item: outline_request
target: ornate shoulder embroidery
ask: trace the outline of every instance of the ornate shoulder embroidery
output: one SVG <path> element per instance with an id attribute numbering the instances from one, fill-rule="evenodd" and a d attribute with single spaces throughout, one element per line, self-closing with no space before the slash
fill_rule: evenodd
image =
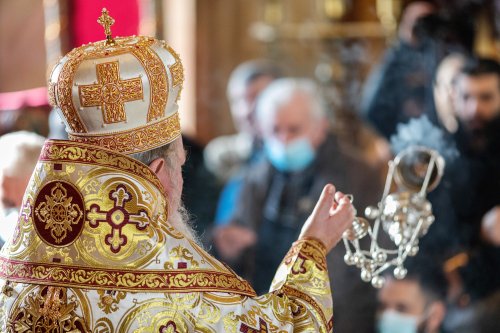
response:
<path id="1" fill-rule="evenodd" d="M 66 288 L 56 287 L 41 287 L 36 291 L 32 292 L 25 298 L 23 303 L 14 308 L 7 321 L 7 330 L 10 332 L 45 332 L 62 333 L 67 332 L 92 333 L 87 327 L 85 319 L 80 316 L 76 312 L 78 305 L 75 300 L 68 300 Z"/>

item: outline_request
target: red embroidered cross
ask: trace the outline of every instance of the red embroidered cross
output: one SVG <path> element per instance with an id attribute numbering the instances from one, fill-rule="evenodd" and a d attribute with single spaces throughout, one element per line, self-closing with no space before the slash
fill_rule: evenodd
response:
<path id="1" fill-rule="evenodd" d="M 137 230 L 143 230 L 149 225 L 149 218 L 146 212 L 142 210 L 135 214 L 130 214 L 125 208 L 125 203 L 132 199 L 132 195 L 126 191 L 126 186 L 120 185 L 114 191 L 109 192 L 109 198 L 115 202 L 114 207 L 108 211 L 101 211 L 99 206 L 96 204 L 92 204 L 87 215 L 91 227 L 96 228 L 101 223 L 107 222 L 111 228 L 111 232 L 105 235 L 105 243 L 110 246 L 111 251 L 114 253 L 118 253 L 122 247 L 127 243 L 127 237 L 122 234 L 122 228 L 128 224 L 135 224 Z"/>

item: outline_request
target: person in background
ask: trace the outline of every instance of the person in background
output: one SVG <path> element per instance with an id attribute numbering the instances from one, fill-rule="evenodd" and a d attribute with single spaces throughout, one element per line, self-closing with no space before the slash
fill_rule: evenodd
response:
<path id="1" fill-rule="evenodd" d="M 427 16 L 436 12 L 437 8 L 434 1 L 417 0 L 415 1 L 408 1 L 403 11 L 398 28 L 398 37 L 401 42 L 410 45 L 414 45 L 417 41 L 414 34 L 414 28 L 418 20 L 423 17 Z"/>
<path id="2" fill-rule="evenodd" d="M 414 33 L 415 24 L 421 19 L 436 12 L 436 5 L 430 1 L 411 1 L 403 10 L 398 30 L 398 41 L 393 47 L 389 48 L 380 64 L 370 74 L 365 84 L 361 104 L 361 114 L 366 120 L 377 132 L 388 140 L 396 130 L 396 125 L 407 120 L 409 115 L 420 115 L 425 96 L 425 85 L 430 82 L 432 76 L 426 60 L 425 53 Z"/>
<path id="3" fill-rule="evenodd" d="M 0 160 L 0 248 L 12 236 L 17 222 L 17 218 L 21 207 L 23 196 L 46 138 L 34 133 L 25 131 L 19 131 L 0 136 L 0 152 L 2 152 L 2 157 Z"/>
<path id="4" fill-rule="evenodd" d="M 454 133 L 458 128 L 458 122 L 455 115 L 454 98 L 455 93 L 454 90 L 455 83 L 466 58 L 463 54 L 457 53 L 452 53 L 441 61 L 436 71 L 433 89 L 434 102 L 438 119 L 442 127 L 446 129 L 447 132 Z"/>
<path id="5" fill-rule="evenodd" d="M 445 16 L 432 1 L 410 1 L 403 11 L 401 23 L 399 27 L 399 40 L 393 47 L 389 49 L 380 66 L 373 71 L 366 83 L 364 93 L 362 97 L 361 111 L 366 120 L 383 136 L 388 138 L 395 133 L 398 124 L 425 115 L 436 125 L 440 124 L 436 110 L 432 85 L 436 70 L 441 60 L 451 53 L 465 53 L 470 52 L 470 46 L 467 37 L 459 33 L 450 17 Z"/>
<path id="6" fill-rule="evenodd" d="M 457 132 L 451 133 L 461 155 L 454 165 L 454 171 L 457 179 L 454 201 L 462 227 L 462 236 L 473 245 L 479 240 L 481 224 L 489 215 L 488 221 L 484 225 L 492 225 L 491 219 L 496 220 L 494 212 L 500 204 L 500 84 L 500 65 L 497 61 L 490 59 L 467 59 L 456 80 L 455 87 L 454 114 L 458 122 Z M 467 200 L 456 192 L 466 190 L 469 194 Z M 490 215 L 486 214 L 491 211 Z"/>
<path id="7" fill-rule="evenodd" d="M 260 130 L 257 125 L 255 114 L 255 107 L 258 96 L 273 80 L 282 76 L 282 69 L 276 64 L 267 60 L 251 60 L 241 64 L 234 69 L 229 79 L 227 87 L 227 95 L 233 120 L 238 133 L 231 135 L 219 137 L 209 142 L 204 151 L 205 165 L 224 185 L 220 194 L 215 215 L 215 229 L 214 233 L 218 239 L 224 239 L 228 240 L 220 243 L 221 246 L 215 248 L 215 255 L 223 257 L 227 260 L 231 257 L 227 252 L 232 250 L 226 248 L 226 243 L 231 247 L 237 246 L 244 248 L 256 241 L 253 233 L 249 233 L 246 229 L 234 228 L 228 225 L 238 201 L 244 176 L 249 167 L 263 158 L 263 145 Z M 217 228 L 220 226 L 227 226 L 224 228 Z"/>
<path id="8" fill-rule="evenodd" d="M 482 238 L 488 242 L 493 246 L 500 247 L 500 206 L 497 205 L 486 213 L 482 219 L 481 224 L 481 232 Z"/>
<path id="9" fill-rule="evenodd" d="M 474 280 L 470 280 L 470 273 L 464 280 L 464 271 L 472 271 L 477 268 L 477 262 L 477 258 L 470 258 L 468 253 L 464 252 L 449 260 L 445 265 L 447 273 L 447 278 L 449 282 L 447 315 L 443 324 L 445 332 L 462 333 L 474 332 L 475 333 L 494 333 L 498 332 L 498 315 L 500 312 L 500 290 L 484 294 L 479 299 L 475 293 L 471 293 L 471 284 L 481 284 L 484 280 L 488 281 L 490 277 L 482 275 L 490 273 L 479 267 Z M 492 258 L 483 258 L 489 260 Z M 475 267 L 469 267 L 474 264 Z"/>
<path id="10" fill-rule="evenodd" d="M 259 95 L 273 80 L 282 76 L 282 69 L 270 60 L 249 60 L 241 64 L 234 69 L 230 76 L 227 87 L 227 96 L 233 121 L 237 131 L 237 134 L 218 137 L 208 143 L 204 151 L 205 162 L 209 170 L 218 176 L 222 182 L 226 182 L 238 173 L 242 167 L 258 160 L 262 155 L 262 141 L 255 117 L 255 105 Z"/>
<path id="11" fill-rule="evenodd" d="M 492 59 L 478 58 L 468 58 L 461 69 L 454 84 L 454 112 L 458 125 L 457 131 L 451 134 L 461 155 L 449 169 L 449 178 L 454 180 L 451 188 L 452 206 L 457 218 L 456 234 L 461 240 L 467 260 L 455 273 L 456 297 L 451 305 L 454 315 L 447 325 L 453 328 L 466 312 L 500 289 L 500 250 L 498 232 L 500 226 L 500 63 Z"/>
<path id="12" fill-rule="evenodd" d="M 445 304 L 447 285 L 446 279 L 440 267 L 434 267 L 433 263 L 426 262 L 418 262 L 412 258 L 406 261 L 408 271 L 407 275 L 404 279 L 400 280 L 395 279 L 390 273 L 386 274 L 386 282 L 382 288 L 378 293 L 378 314 L 376 323 L 377 329 L 377 333 L 438 333 L 446 314 L 446 306 Z M 423 258 L 415 258 L 421 261 Z"/>
<path id="13" fill-rule="evenodd" d="M 341 151 L 336 137 L 331 131 L 324 103 L 318 87 L 313 81 L 306 79 L 282 78 L 271 83 L 261 95 L 257 103 L 257 119 L 264 143 L 265 159 L 253 166 L 245 177 L 241 194 L 231 224 L 220 228 L 240 229 L 255 234 L 255 245 L 244 253 L 238 238 L 230 239 L 220 237 L 221 233 L 215 235 L 215 245 L 221 254 L 239 259 L 244 276 L 249 277 L 257 293 L 264 293 L 281 258 L 300 231 L 304 220 L 324 182 L 335 181 L 339 189 L 349 188 L 354 197 L 354 204 L 360 212 L 369 204 L 375 204 L 382 191 L 378 172 L 363 162 Z M 346 251 L 340 246 L 327 257 L 329 267 L 334 267 L 330 275 L 336 300 L 335 308 L 336 328 L 339 332 L 371 332 L 375 309 L 375 296 L 373 288 L 360 280 L 358 269 L 344 265 L 343 257 Z"/>
<path id="14" fill-rule="evenodd" d="M 489 296 L 479 304 L 475 310 L 475 328 L 477 333 L 494 333 L 498 331 L 498 316 L 500 313 L 500 291 L 498 291 L 493 294 Z"/>
<path id="15" fill-rule="evenodd" d="M 470 58 L 462 68 L 456 81 L 455 106 L 455 114 L 460 124 L 457 138 L 464 152 L 472 154 L 478 154 L 486 152 L 495 148 L 494 144 L 498 143 L 500 135 L 497 130 L 500 122 L 500 63 L 493 59 L 479 58 Z"/>

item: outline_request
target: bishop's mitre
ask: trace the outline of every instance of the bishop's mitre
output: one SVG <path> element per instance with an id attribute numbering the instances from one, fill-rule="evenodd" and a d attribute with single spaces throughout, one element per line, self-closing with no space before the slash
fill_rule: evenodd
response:
<path id="1" fill-rule="evenodd" d="M 70 140 L 98 146 L 122 153 L 129 154 L 145 151 L 170 143 L 180 136 L 180 124 L 178 114 L 178 102 L 184 78 L 181 61 L 177 53 L 163 41 L 149 37 L 135 36 L 112 38 L 110 26 L 115 22 L 104 9 L 98 21 L 105 29 L 107 39 L 81 46 L 72 50 L 55 65 L 49 78 L 49 99 L 52 106 L 58 111 L 65 123 Z"/>

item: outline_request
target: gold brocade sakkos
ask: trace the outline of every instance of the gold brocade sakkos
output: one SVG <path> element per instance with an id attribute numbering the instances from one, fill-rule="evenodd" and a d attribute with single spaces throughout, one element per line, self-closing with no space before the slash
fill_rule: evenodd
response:
<path id="1" fill-rule="evenodd" d="M 324 250 L 317 242 L 305 240 L 295 244 L 279 269 L 271 293 L 257 297 L 249 284 L 169 225 L 167 205 L 160 182 L 148 167 L 126 156 L 96 147 L 75 142 L 47 140 L 25 196 L 18 225 L 12 239 L 4 248 L 0 257 L 0 276 L 4 282 L 0 299 L 2 331 L 15 332 L 33 331 L 48 332 L 254 332 L 328 331 L 331 327 L 331 299 Z"/>

